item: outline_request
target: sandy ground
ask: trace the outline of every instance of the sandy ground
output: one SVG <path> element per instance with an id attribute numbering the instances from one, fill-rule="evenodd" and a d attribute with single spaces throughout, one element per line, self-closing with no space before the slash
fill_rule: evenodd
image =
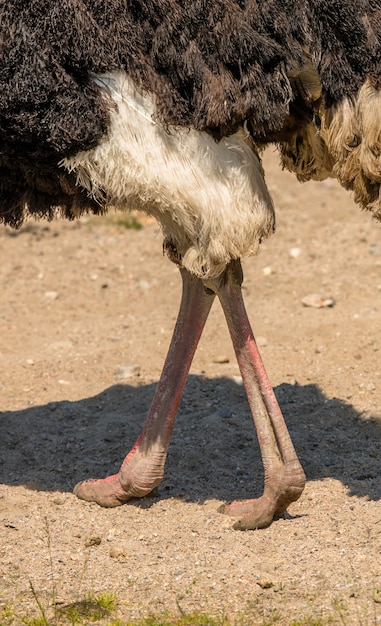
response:
<path id="1" fill-rule="evenodd" d="M 75 499 L 70 490 L 79 479 L 114 472 L 137 437 L 158 379 L 177 312 L 180 295 L 179 271 L 162 256 L 160 231 L 152 222 L 138 230 L 125 229 L 116 217 L 84 219 L 77 223 L 30 223 L 18 232 L 0 230 L 1 337 L 0 352 L 0 608 L 11 602 L 18 617 L 37 610 L 29 580 L 46 608 L 52 601 L 52 574 L 59 603 L 71 603 L 90 593 L 112 592 L 118 596 L 118 617 L 125 620 L 152 613 L 205 611 L 211 614 L 223 611 L 234 620 L 244 612 L 248 624 L 301 623 L 311 616 L 336 623 L 369 625 L 381 624 L 381 235 L 381 227 L 354 206 L 348 194 L 333 183 L 299 185 L 292 176 L 279 170 L 276 156 L 270 152 L 265 157 L 268 184 L 277 206 L 278 233 L 264 245 L 258 258 L 245 260 L 245 300 L 261 352 L 309 481 L 302 498 L 290 507 L 288 515 L 263 531 L 240 532 L 232 530 L 232 520 L 216 512 L 222 502 L 261 494 L 262 470 L 255 434 L 230 341 L 218 304 L 213 309 L 196 355 L 175 428 L 164 480 L 157 495 L 109 511 Z M 322 293 L 335 299 L 334 307 L 315 308 L 302 305 L 303 297 Z"/>

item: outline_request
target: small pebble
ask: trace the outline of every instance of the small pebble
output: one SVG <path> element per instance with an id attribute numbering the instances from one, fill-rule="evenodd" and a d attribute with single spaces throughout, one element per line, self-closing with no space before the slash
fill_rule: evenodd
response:
<path id="1" fill-rule="evenodd" d="M 335 301 L 332 297 L 328 295 L 315 293 L 316 294 L 310 294 L 306 296 L 302 299 L 302 304 L 307 307 L 320 308 L 326 308 L 335 306 Z"/>
<path id="2" fill-rule="evenodd" d="M 46 299 L 53 301 L 57 299 L 58 295 L 58 292 L 54 291 L 46 291 L 44 295 Z"/>
<path id="3" fill-rule="evenodd" d="M 273 587 L 274 585 L 274 583 L 268 579 L 262 578 L 258 580 L 257 583 L 262 589 L 268 589 Z"/>
<path id="4" fill-rule="evenodd" d="M 110 557 L 115 558 L 122 558 L 126 556 L 124 548 L 121 546 L 112 546 L 110 549 L 109 553 Z"/>
<path id="5" fill-rule="evenodd" d="M 122 365 L 118 367 L 115 371 L 115 377 L 119 380 L 124 380 L 136 375 L 140 372 L 140 366 L 136 364 L 132 364 L 130 365 Z"/>
<path id="6" fill-rule="evenodd" d="M 256 340 L 256 342 L 259 347 L 263 347 L 267 346 L 267 339 L 263 337 L 257 337 Z"/>
<path id="7" fill-rule="evenodd" d="M 229 363 L 229 357 L 228 357 L 225 355 L 217 355 L 213 360 L 214 363 L 222 364 L 225 363 Z"/>
<path id="8" fill-rule="evenodd" d="M 232 376 L 233 380 L 237 385 L 241 386 L 243 385 L 243 381 L 241 376 Z"/>
<path id="9" fill-rule="evenodd" d="M 373 600 L 376 604 L 377 603 L 381 604 L 381 591 L 379 590 L 375 590 L 373 594 Z"/>
<path id="10" fill-rule="evenodd" d="M 89 547 L 93 546 L 100 545 L 102 540 L 101 539 L 99 536 L 89 536 L 85 541 L 85 547 Z"/>
<path id="11" fill-rule="evenodd" d="M 361 383 L 363 384 L 360 384 L 359 388 L 368 391 L 374 391 L 376 388 L 374 384 L 372 383 L 367 384 Z"/>
<path id="12" fill-rule="evenodd" d="M 302 254 L 302 250 L 301 249 L 297 247 L 294 247 L 289 250 L 289 255 L 293 258 L 297 258 Z"/>
<path id="13" fill-rule="evenodd" d="M 56 497 L 53 499 L 53 503 L 58 506 L 65 504 L 65 500 L 64 498 Z"/>

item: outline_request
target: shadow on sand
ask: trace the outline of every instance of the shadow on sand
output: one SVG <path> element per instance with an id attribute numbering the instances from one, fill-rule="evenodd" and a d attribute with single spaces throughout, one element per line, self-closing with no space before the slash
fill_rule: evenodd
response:
<path id="1" fill-rule="evenodd" d="M 70 491 L 77 481 L 92 476 L 99 477 L 115 472 L 138 436 L 154 391 L 154 385 L 141 386 L 115 385 L 96 396 L 75 402 L 63 401 L 12 412 L 0 412 L 0 482 L 9 485 L 25 485 L 35 489 L 50 491 Z M 263 473 L 256 437 L 243 388 L 228 378 L 211 379 L 194 375 L 189 377 L 172 438 L 164 480 L 160 488 L 160 497 L 182 497 L 189 501 L 201 501 L 211 498 L 226 500 L 251 497 L 261 493 Z M 349 495 L 365 496 L 373 500 L 381 499 L 381 420 L 374 418 L 362 418 L 353 407 L 338 399 L 327 399 L 315 384 L 305 386 L 282 384 L 275 390 L 308 481 L 331 477 L 347 485 Z"/>

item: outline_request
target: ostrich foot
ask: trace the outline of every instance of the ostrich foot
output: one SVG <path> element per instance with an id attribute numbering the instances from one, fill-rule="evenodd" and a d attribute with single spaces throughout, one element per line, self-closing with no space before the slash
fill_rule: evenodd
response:
<path id="1" fill-rule="evenodd" d="M 235 502 L 222 508 L 223 513 L 239 518 L 233 528 L 242 530 L 261 528 L 270 525 L 274 518 L 283 514 L 290 503 L 298 499 L 302 492 L 305 484 L 305 475 L 297 456 L 281 411 L 262 362 L 244 305 L 241 290 L 242 272 L 239 260 L 229 263 L 221 280 L 210 281 L 209 288 L 215 292 L 222 304 L 245 387 L 257 434 L 264 467 L 264 493 L 260 498 L 241 502 Z"/>
<path id="2" fill-rule="evenodd" d="M 118 473 L 103 479 L 83 481 L 76 485 L 74 492 L 79 498 L 91 502 L 95 502 L 104 507 L 113 507 L 121 505 L 130 499 L 147 495 L 155 489 L 162 480 L 167 452 L 176 415 L 194 353 L 215 296 L 205 289 L 202 280 L 182 269 L 183 291 L 179 314 L 166 360 L 142 431 L 132 450 L 126 457 Z"/>
<path id="3" fill-rule="evenodd" d="M 282 516 L 290 504 L 298 499 L 302 493 L 305 485 L 305 475 L 300 465 L 296 465 L 295 467 L 285 472 L 282 480 L 277 479 L 266 485 L 264 493 L 260 498 L 250 499 L 242 501 L 234 501 L 230 504 L 220 507 L 219 512 L 239 519 L 234 523 L 233 528 L 237 530 L 248 530 L 264 528 L 270 525 L 273 520 Z"/>
<path id="4" fill-rule="evenodd" d="M 132 498 L 143 497 L 152 492 L 160 483 L 163 477 L 166 454 L 166 450 L 151 450 L 149 455 L 141 453 L 137 450 L 132 450 L 126 458 L 118 473 L 102 479 L 91 479 L 83 481 L 77 484 L 74 489 L 74 494 L 81 499 L 90 502 L 96 502 L 101 506 L 109 508 L 119 506 L 123 504 Z"/>

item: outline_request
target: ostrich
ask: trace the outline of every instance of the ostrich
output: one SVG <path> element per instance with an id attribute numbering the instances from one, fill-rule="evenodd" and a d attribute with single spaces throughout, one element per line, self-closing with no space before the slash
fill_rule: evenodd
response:
<path id="1" fill-rule="evenodd" d="M 0 220 L 17 228 L 27 215 L 52 219 L 58 211 L 71 220 L 86 211 L 101 213 L 111 205 L 124 209 L 133 207 L 155 217 L 163 229 L 165 253 L 179 267 L 183 283 L 181 306 L 166 360 L 143 430 L 115 476 L 80 482 L 74 489 L 78 497 L 110 508 L 151 492 L 161 481 L 177 409 L 196 347 L 216 295 L 221 302 L 237 357 L 258 436 L 265 474 L 263 496 L 225 505 L 223 512 L 235 518 L 235 529 L 265 528 L 302 494 L 306 479 L 257 349 L 241 295 L 242 272 L 239 258 L 256 254 L 261 241 L 274 231 L 274 208 L 266 185 L 259 152 L 270 142 L 278 147 L 282 164 L 294 172 L 301 181 L 333 176 L 354 193 L 355 200 L 380 220 L 381 82 L 381 3 L 377 0 L 187 0 L 74 0 L 21 2 L 10 0 L 1 8 L 0 65 Z"/>

